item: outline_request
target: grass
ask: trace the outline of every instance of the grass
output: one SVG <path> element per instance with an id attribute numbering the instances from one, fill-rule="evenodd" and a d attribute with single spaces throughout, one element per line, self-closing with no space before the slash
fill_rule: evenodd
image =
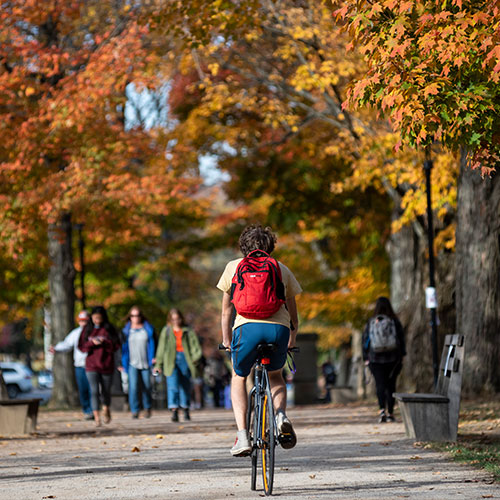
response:
<path id="1" fill-rule="evenodd" d="M 424 446 L 448 453 L 453 460 L 477 467 L 489 473 L 496 482 L 500 482 L 500 401 L 490 401 L 486 402 L 468 402 L 462 403 L 462 410 L 460 414 L 459 434 L 457 443 L 429 443 Z"/>
<path id="2" fill-rule="evenodd" d="M 500 442 L 492 443 L 486 443 L 480 439 L 472 439 L 464 442 L 461 435 L 458 442 L 454 444 L 438 443 L 432 443 L 432 448 L 449 453 L 453 460 L 462 463 L 472 465 L 488 472 L 496 482 L 500 482 Z"/>

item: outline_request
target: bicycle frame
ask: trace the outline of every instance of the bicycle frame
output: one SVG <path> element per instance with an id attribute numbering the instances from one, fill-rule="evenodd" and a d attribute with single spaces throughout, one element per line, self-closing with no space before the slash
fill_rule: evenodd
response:
<path id="1" fill-rule="evenodd" d="M 274 455 L 277 438 L 274 417 L 274 411 L 270 383 L 267 368 L 269 361 L 264 350 L 259 355 L 254 368 L 254 385 L 250 392 L 248 397 L 247 428 L 249 430 L 252 443 L 252 449 L 251 456 L 252 466 L 251 489 L 255 491 L 256 487 L 257 466 L 259 451 L 261 455 L 263 486 L 266 495 L 271 495 L 274 476 Z"/>
<path id="2" fill-rule="evenodd" d="M 252 444 L 252 449 L 250 453 L 252 466 L 251 489 L 256 490 L 257 465 L 259 452 L 261 453 L 262 474 L 264 490 L 266 495 L 271 495 L 274 477 L 275 448 L 282 436 L 278 435 L 278 431 L 275 421 L 275 414 L 267 366 L 270 362 L 269 355 L 278 347 L 274 344 L 260 344 L 258 348 L 258 355 L 254 367 L 254 385 L 248 395 L 248 405 L 246 419 L 246 427 L 250 435 L 250 440 Z M 299 352 L 299 348 L 288 348 L 288 353 Z M 227 350 L 224 345 L 220 344 L 218 349 Z"/>

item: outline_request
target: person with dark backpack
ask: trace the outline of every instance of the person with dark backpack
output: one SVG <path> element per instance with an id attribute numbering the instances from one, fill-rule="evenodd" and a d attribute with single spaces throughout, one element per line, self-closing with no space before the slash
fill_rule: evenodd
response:
<path id="1" fill-rule="evenodd" d="M 292 448 L 296 443 L 296 436 L 291 423 L 286 414 L 286 386 L 282 374 L 282 369 L 286 361 L 288 347 L 294 347 L 298 328 L 297 308 L 295 298 L 302 290 L 292 272 L 282 263 L 271 257 L 277 239 L 270 228 L 257 225 L 252 225 L 244 229 L 239 239 L 239 243 L 243 258 L 229 261 L 216 287 L 223 292 L 221 324 L 223 345 L 230 350 L 233 368 L 231 388 L 231 398 L 238 431 L 235 443 L 231 450 L 232 456 L 247 456 L 251 450 L 246 422 L 247 403 L 246 380 L 257 357 L 257 346 L 262 343 L 276 343 L 277 349 L 272 354 L 268 368 L 274 406 L 276 410 L 276 422 L 279 433 L 289 437 L 281 444 L 285 448 Z M 232 328 L 233 306 L 236 314 Z"/>
<path id="2" fill-rule="evenodd" d="M 396 389 L 396 380 L 402 368 L 402 361 L 406 353 L 404 331 L 401 323 L 394 312 L 389 299 L 385 297 L 379 297 L 376 302 L 374 314 L 367 323 L 363 333 L 363 358 L 373 375 L 375 380 L 377 396 L 380 410 L 379 417 L 379 423 L 395 421 L 393 413 L 395 401 L 393 395 Z"/>

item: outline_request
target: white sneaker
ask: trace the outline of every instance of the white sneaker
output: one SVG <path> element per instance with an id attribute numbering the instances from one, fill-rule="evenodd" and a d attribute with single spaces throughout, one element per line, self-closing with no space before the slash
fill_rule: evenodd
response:
<path id="1" fill-rule="evenodd" d="M 296 435 L 293 429 L 292 423 L 290 421 L 283 411 L 279 411 L 276 416 L 276 424 L 278 431 L 278 439 L 281 445 L 285 449 L 291 449 L 296 445 L 297 441 Z"/>
<path id="2" fill-rule="evenodd" d="M 230 451 L 231 455 L 237 457 L 241 457 L 248 456 L 251 452 L 252 448 L 249 441 L 247 432 L 239 431 L 236 438 L 234 445 Z"/>

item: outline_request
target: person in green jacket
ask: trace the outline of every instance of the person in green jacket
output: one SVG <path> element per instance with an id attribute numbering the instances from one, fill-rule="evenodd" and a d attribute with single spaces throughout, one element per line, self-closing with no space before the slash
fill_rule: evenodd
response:
<path id="1" fill-rule="evenodd" d="M 191 389 L 191 378 L 195 371 L 195 366 L 202 356 L 202 350 L 197 336 L 193 329 L 187 326 L 181 312 L 177 309 L 171 309 L 167 317 L 167 323 L 163 328 L 160 334 L 156 355 L 155 371 L 159 373 L 163 372 L 167 379 L 167 393 L 168 407 L 172 412 L 172 421 L 177 422 L 179 418 L 178 412 L 179 408 L 184 409 L 184 420 L 190 420 L 189 412 Z"/>

